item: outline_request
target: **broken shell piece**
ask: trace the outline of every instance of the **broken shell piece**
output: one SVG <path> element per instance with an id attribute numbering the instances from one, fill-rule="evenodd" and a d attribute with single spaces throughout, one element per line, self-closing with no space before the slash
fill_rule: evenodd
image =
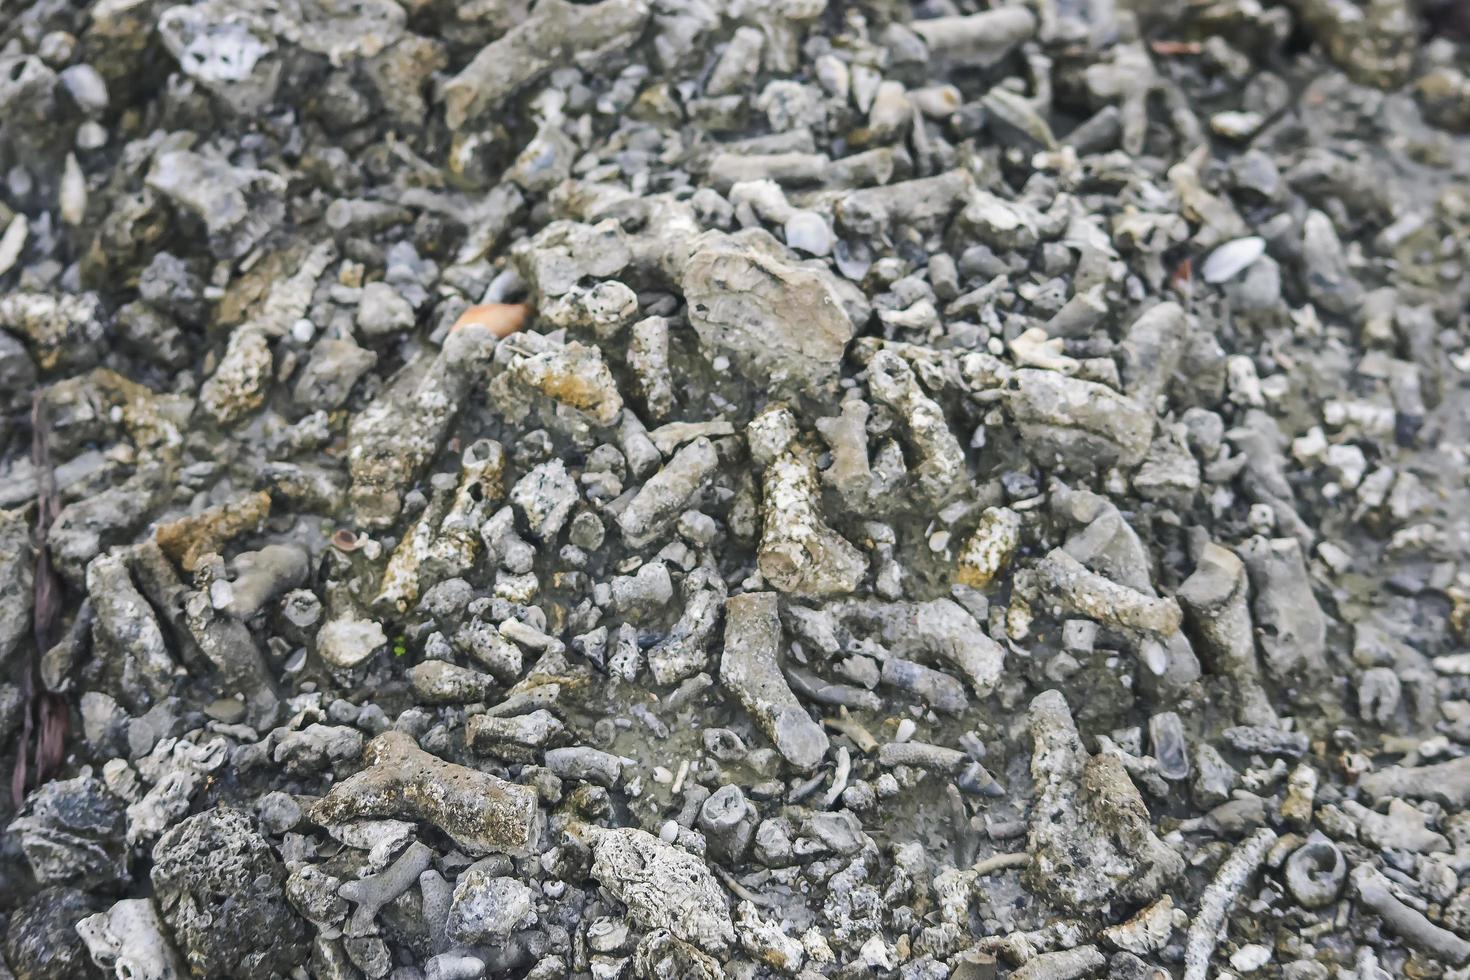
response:
<path id="1" fill-rule="evenodd" d="M 1166 894 L 1149 906 L 1140 911 L 1126 921 L 1102 930 L 1101 936 L 1108 945 L 1143 957 L 1162 949 L 1169 941 L 1175 928 L 1188 920 L 1182 911 L 1177 909 L 1171 896 Z"/>
<path id="2" fill-rule="evenodd" d="M 1337 846 L 1319 831 L 1314 831 L 1310 837 L 1287 858 L 1284 875 L 1287 886 L 1293 897 L 1307 909 L 1323 908 L 1340 898 L 1348 871 L 1346 860 Z"/>
<path id="3" fill-rule="evenodd" d="M 110 970 L 121 980 L 180 980 L 189 974 L 168 939 L 152 899 L 121 899 L 109 909 L 84 918 L 75 925 L 94 962 L 100 967 Z"/>
<path id="4" fill-rule="evenodd" d="M 1214 284 L 1226 282 L 1243 272 L 1266 253 L 1266 240 L 1257 236 L 1250 236 L 1225 243 L 1214 250 L 1202 265 L 1201 274 L 1205 281 Z"/>
<path id="5" fill-rule="evenodd" d="M 529 306 L 525 304 L 495 303 L 485 303 L 471 306 L 465 309 L 455 321 L 451 328 L 451 332 L 457 331 L 465 327 L 475 325 L 485 327 L 496 339 L 501 339 L 522 329 L 529 314 Z"/>
<path id="6" fill-rule="evenodd" d="M 387 636 L 378 622 L 351 617 L 332 619 L 318 631 L 316 638 L 316 649 L 319 656 L 331 666 L 342 668 L 354 668 L 387 644 Z"/>

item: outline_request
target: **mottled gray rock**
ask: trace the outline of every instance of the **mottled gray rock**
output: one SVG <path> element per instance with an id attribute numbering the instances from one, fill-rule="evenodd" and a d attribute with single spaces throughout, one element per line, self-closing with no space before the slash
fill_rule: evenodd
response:
<path id="1" fill-rule="evenodd" d="M 154 847 L 151 877 L 159 909 L 192 972 L 200 975 L 262 980 L 305 960 L 307 939 L 305 925 L 284 898 L 285 869 L 246 812 L 220 806 L 189 818 L 168 831 Z"/>
<path id="2" fill-rule="evenodd" d="M 125 828 L 124 801 L 113 795 L 100 779 L 86 775 L 69 780 L 49 782 L 28 796 L 24 811 L 6 830 L 17 837 L 37 881 L 46 885 L 70 884 L 85 887 L 105 886 L 128 881 L 127 857 L 123 839 Z"/>
<path id="3" fill-rule="evenodd" d="M 1325 671 L 1326 619 L 1314 595 L 1301 546 L 1295 538 L 1268 539 L 1258 536 L 1248 540 L 1239 552 L 1250 576 L 1254 623 L 1260 635 L 1260 644 L 1266 670 L 1278 682 L 1298 681 Z"/>
<path id="4" fill-rule="evenodd" d="M 10 919 L 4 942 L 4 959 L 17 980 L 81 980 L 102 977 L 101 971 L 95 968 L 76 929 L 77 924 L 98 911 L 100 903 L 89 893 L 69 886 L 57 886 L 43 889 L 27 901 Z"/>
<path id="5" fill-rule="evenodd" d="M 629 46 L 639 35 L 650 13 L 644 0 L 607 0 L 591 5 L 578 5 L 562 0 L 537 5 L 533 15 L 524 18 L 514 28 L 481 50 L 474 59 L 444 85 L 440 95 L 446 105 L 446 119 L 451 129 L 459 129 L 491 107 L 497 107 L 523 87 L 562 63 L 592 65 L 601 57 Z"/>
<path id="6" fill-rule="evenodd" d="M 520 924 L 531 916 L 533 907 L 533 893 L 529 887 L 517 879 L 494 874 L 486 867 L 474 865 L 464 871 L 456 882 L 446 930 L 448 937 L 463 943 L 503 943 Z"/>
<path id="7" fill-rule="evenodd" d="M 377 363 L 377 353 L 360 347 L 349 339 L 338 339 L 323 337 L 313 346 L 310 358 L 298 375 L 292 391 L 292 398 L 303 407 L 312 410 L 330 410 L 338 408 L 346 401 L 360 377 Z"/>
<path id="8" fill-rule="evenodd" d="M 371 339 L 376 339 L 412 328 L 417 321 L 412 304 L 406 299 L 389 283 L 378 281 L 366 284 L 363 288 L 356 315 L 355 322 L 364 335 Z"/>
<path id="9" fill-rule="evenodd" d="M 1103 385 L 1051 371 L 1024 369 L 1015 372 L 1005 400 L 1018 425 L 1027 454 L 1040 465 L 1087 473 L 1114 465 L 1133 466 L 1141 462 L 1148 451 L 1154 428 L 1152 412 Z"/>
<path id="10" fill-rule="evenodd" d="M 556 539 L 579 498 L 578 490 L 560 458 L 536 466 L 511 488 L 508 499 L 532 539 L 548 544 Z"/>
<path id="11" fill-rule="evenodd" d="M 685 509 L 710 478 L 719 464 L 713 444 L 703 436 L 680 448 L 658 473 L 646 481 L 618 516 L 618 524 L 624 539 L 631 547 L 642 547 L 659 539 Z"/>
<path id="12" fill-rule="evenodd" d="M 174 684 L 176 665 L 169 651 L 160 625 L 151 607 L 134 585 L 126 565 L 120 556 L 114 553 L 99 556 L 88 565 L 86 576 L 88 593 L 96 615 L 93 631 L 93 644 L 107 661 L 107 671 L 116 686 L 119 699 L 135 710 L 146 710 L 156 700 L 168 696 Z"/>
<path id="13" fill-rule="evenodd" d="M 688 305 L 690 322 L 707 357 L 727 356 L 741 374 L 776 389 L 814 394 L 831 393 L 845 349 L 855 332 L 830 273 L 820 272 L 785 260 L 772 240 L 747 234 L 733 236 L 711 233 L 701 238 L 683 271 L 682 288 Z"/>
<path id="14" fill-rule="evenodd" d="M 235 167 L 224 161 L 187 150 L 173 150 L 156 156 L 146 178 L 149 187 L 168 198 L 177 208 L 202 222 L 208 234 L 211 249 L 218 258 L 237 258 L 243 256 L 273 229 L 284 217 L 284 180 L 274 172 L 246 167 Z"/>
<path id="15" fill-rule="evenodd" d="M 702 860 L 643 831 L 627 827 L 608 830 L 589 828 L 593 861 L 591 874 L 612 896 L 628 907 L 628 914 L 642 929 L 667 929 L 677 938 L 716 955 L 723 953 L 736 941 L 728 901 L 718 882 Z"/>
<path id="16" fill-rule="evenodd" d="M 460 402 L 488 362 L 495 339 L 484 327 L 470 327 L 450 334 L 437 357 L 422 356 L 405 367 L 373 402 L 352 418 L 348 431 L 348 467 L 352 477 L 351 501 L 358 520 L 369 527 L 384 527 L 398 517 L 404 495 L 440 447 L 449 424 L 458 411 Z"/>

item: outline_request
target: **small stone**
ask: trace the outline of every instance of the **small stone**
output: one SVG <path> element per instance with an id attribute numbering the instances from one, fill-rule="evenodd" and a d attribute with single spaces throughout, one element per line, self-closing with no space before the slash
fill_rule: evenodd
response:
<path id="1" fill-rule="evenodd" d="M 1232 279 L 1247 269 L 1265 254 L 1266 244 L 1265 239 L 1255 236 L 1232 240 L 1216 248 L 1205 261 L 1201 270 L 1202 277 L 1209 283 L 1218 284 Z"/>
<path id="2" fill-rule="evenodd" d="M 787 219 L 784 230 L 786 243 L 789 247 L 814 256 L 824 256 L 830 254 L 834 238 L 826 221 L 816 213 L 811 211 L 797 210 Z"/>

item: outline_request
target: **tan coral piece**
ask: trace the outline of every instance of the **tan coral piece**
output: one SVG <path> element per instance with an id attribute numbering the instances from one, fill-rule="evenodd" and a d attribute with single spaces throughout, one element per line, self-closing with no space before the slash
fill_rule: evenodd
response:
<path id="1" fill-rule="evenodd" d="M 261 490 L 160 526 L 155 535 L 159 547 L 185 571 L 193 572 L 204 555 L 217 552 L 224 543 L 246 532 L 259 530 L 270 511 L 271 499 L 269 492 Z"/>

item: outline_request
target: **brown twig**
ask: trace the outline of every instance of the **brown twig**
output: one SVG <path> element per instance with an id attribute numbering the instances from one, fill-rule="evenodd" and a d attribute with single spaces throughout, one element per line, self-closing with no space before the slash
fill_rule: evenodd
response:
<path id="1" fill-rule="evenodd" d="M 32 403 L 32 457 L 37 479 L 37 518 L 35 538 L 36 563 L 34 581 L 33 627 L 34 648 L 22 678 L 24 704 L 22 732 L 13 769 L 11 791 L 17 810 L 24 801 L 34 735 L 34 766 L 37 786 L 45 782 L 59 769 L 63 757 L 68 724 L 67 708 L 63 699 L 45 690 L 40 677 L 41 656 L 52 646 L 61 611 L 61 583 L 52 565 L 48 545 L 48 532 L 59 508 L 49 451 L 49 427 L 42 393 L 38 388 Z"/>

